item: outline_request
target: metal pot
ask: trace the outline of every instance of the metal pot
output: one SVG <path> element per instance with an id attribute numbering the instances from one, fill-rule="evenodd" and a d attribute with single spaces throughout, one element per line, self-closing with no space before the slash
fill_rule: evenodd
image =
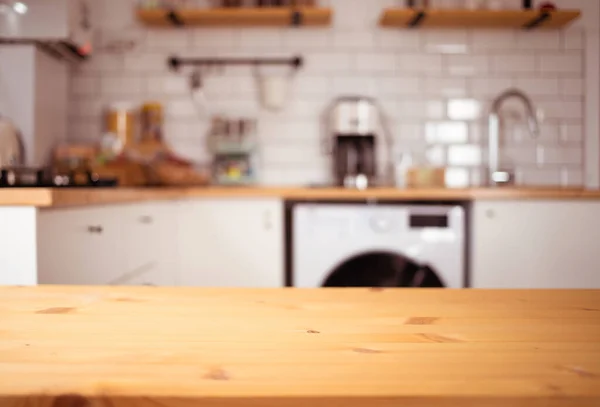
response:
<path id="1" fill-rule="evenodd" d="M 14 167 L 23 165 L 25 160 L 25 154 L 23 141 L 19 132 L 15 125 L 9 119 L 0 117 L 0 169 L 4 167 Z"/>

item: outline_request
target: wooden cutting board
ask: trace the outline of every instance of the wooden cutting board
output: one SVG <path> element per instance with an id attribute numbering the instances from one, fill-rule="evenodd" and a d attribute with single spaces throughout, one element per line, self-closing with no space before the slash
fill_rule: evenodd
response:
<path id="1" fill-rule="evenodd" d="M 136 406 L 182 406 L 354 407 L 454 406 L 600 407 L 600 291 L 495 291 L 330 289 L 326 290 L 278 290 L 53 287 L 19 288 L 0 288 L 0 406 Z"/>

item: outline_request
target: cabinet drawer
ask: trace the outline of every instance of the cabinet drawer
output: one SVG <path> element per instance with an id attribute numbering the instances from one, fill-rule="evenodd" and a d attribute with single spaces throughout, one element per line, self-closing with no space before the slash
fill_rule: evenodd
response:
<path id="1" fill-rule="evenodd" d="M 38 258 L 39 280 L 40 284 L 106 285 L 119 278 L 126 270 L 126 265 L 123 261 L 123 249 L 125 242 L 122 219 L 117 209 L 109 207 L 95 208 L 51 210 L 44 210 L 40 212 L 38 228 Z"/>

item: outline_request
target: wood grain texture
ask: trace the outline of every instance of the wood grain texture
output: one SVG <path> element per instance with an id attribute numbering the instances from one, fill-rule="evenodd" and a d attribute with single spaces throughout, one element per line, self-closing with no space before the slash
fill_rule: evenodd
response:
<path id="1" fill-rule="evenodd" d="M 447 189 L 443 188 L 429 189 L 411 189 L 377 188 L 362 191 L 337 188 L 301 188 L 256 187 L 252 188 L 200 187 L 198 188 L 142 188 L 90 189 L 0 189 L 0 206 L 12 205 L 45 207 L 62 207 L 127 203 L 157 200 L 172 200 L 194 198 L 276 198 L 305 201 L 321 200 L 334 201 L 361 200 L 396 201 L 430 201 L 513 200 L 600 200 L 600 190 L 548 188 Z"/>
<path id="2" fill-rule="evenodd" d="M 432 9 L 426 11 L 426 16 L 419 27 L 440 29 L 455 28 L 521 29 L 527 24 L 535 20 L 541 13 L 537 10 L 459 10 Z M 404 9 L 388 9 L 383 12 L 379 24 L 386 27 L 407 27 L 420 10 Z M 539 25 L 539 29 L 557 29 L 562 28 L 579 18 L 582 12 L 576 10 L 560 10 L 551 13 L 550 18 Z"/>
<path id="3" fill-rule="evenodd" d="M 292 25 L 292 14 L 297 11 L 303 15 L 302 25 L 311 26 L 326 26 L 331 24 L 333 11 L 328 8 L 304 7 L 299 8 L 283 7 L 276 7 L 272 8 L 230 8 L 196 9 L 181 10 L 177 13 L 185 26 L 194 26 L 255 27 L 284 27 Z M 144 24 L 150 26 L 174 26 L 167 16 L 168 10 L 137 10 L 137 18 Z"/>
<path id="4" fill-rule="evenodd" d="M 170 200 L 194 198 L 277 198 L 304 201 L 324 200 L 331 201 L 366 200 L 389 201 L 431 201 L 512 200 L 526 199 L 533 200 L 600 200 L 600 191 L 590 191 L 578 188 L 500 188 L 448 189 L 444 188 L 422 189 L 375 188 L 364 191 L 352 190 L 340 188 L 293 188 L 259 187 L 249 188 L 203 187 L 199 188 L 170 188 L 62 189 L 0 189 L 0 206 L 7 205 L 35 206 L 40 208 L 114 204 L 158 200 Z"/>
<path id="5" fill-rule="evenodd" d="M 44 207 L 51 206 L 53 202 L 53 193 L 52 189 L 44 188 L 21 188 L 17 189 L 0 189 L 0 206 L 33 206 Z"/>
<path id="6" fill-rule="evenodd" d="M 560 406 L 597 407 L 600 403 L 600 291 L 556 291 L 380 290 L 350 289 L 304 290 L 284 289 L 266 290 L 70 287 L 0 288 L 0 405 L 19 406 L 278 406 L 432 406 Z"/>

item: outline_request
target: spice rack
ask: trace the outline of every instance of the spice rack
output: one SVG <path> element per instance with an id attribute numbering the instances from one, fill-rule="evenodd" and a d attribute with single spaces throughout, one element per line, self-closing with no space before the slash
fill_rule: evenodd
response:
<path id="1" fill-rule="evenodd" d="M 311 26 L 327 26 L 331 25 L 333 11 L 329 8 L 307 7 L 262 7 L 258 8 L 234 8 L 188 9 L 175 10 L 163 9 L 137 9 L 137 19 L 146 26 L 185 26 L 226 27 L 235 26 L 258 27 Z"/>
<path id="2" fill-rule="evenodd" d="M 256 182 L 257 152 L 257 124 L 255 119 L 229 119 L 221 117 L 214 117 L 211 130 L 208 139 L 208 148 L 213 157 L 213 181 L 219 185 L 250 185 Z"/>
<path id="3" fill-rule="evenodd" d="M 382 27 L 405 28 L 425 28 L 441 29 L 464 28 L 511 29 L 561 29 L 579 18 L 582 13 L 578 10 L 563 10 L 553 11 L 531 10 L 464 10 L 428 9 L 393 8 L 384 10 L 379 23 Z"/>

